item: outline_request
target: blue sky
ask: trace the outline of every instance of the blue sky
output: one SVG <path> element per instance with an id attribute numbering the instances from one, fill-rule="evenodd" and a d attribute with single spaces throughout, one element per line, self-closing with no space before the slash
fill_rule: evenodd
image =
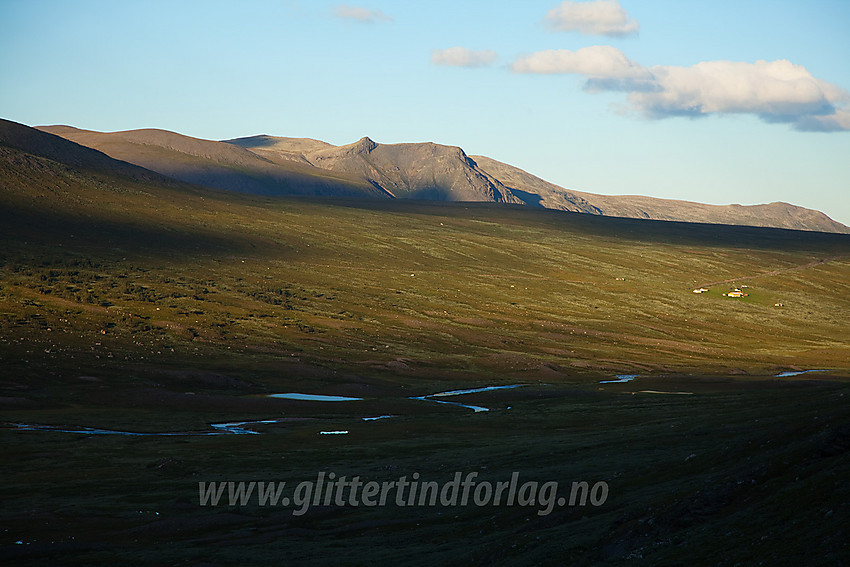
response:
<path id="1" fill-rule="evenodd" d="M 0 0 L 0 116 L 31 125 L 62 123 L 102 131 L 158 127 L 201 138 L 222 139 L 259 134 L 315 138 L 342 145 L 367 136 L 381 143 L 429 141 L 463 147 L 470 154 L 482 154 L 517 166 L 566 188 L 606 194 L 640 194 L 721 204 L 784 201 L 824 211 L 833 218 L 850 225 L 850 33 L 850 3 L 845 0 L 712 1 L 630 0 L 488 2 L 298 1 L 96 1 Z"/>

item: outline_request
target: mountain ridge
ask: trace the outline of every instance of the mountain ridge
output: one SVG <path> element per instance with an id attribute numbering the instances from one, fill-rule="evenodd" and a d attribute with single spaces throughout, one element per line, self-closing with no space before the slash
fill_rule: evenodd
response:
<path id="1" fill-rule="evenodd" d="M 305 144 L 305 139 L 281 138 L 262 136 L 260 147 L 252 146 L 250 141 L 258 137 L 236 139 L 227 141 L 252 150 L 272 159 L 269 154 L 276 154 L 279 158 L 300 160 L 316 167 L 356 177 L 382 188 L 395 198 L 419 198 L 450 201 L 484 201 L 520 204 L 522 202 L 497 180 L 479 169 L 460 147 L 439 145 L 431 142 L 392 144 L 378 144 L 367 136 L 351 144 L 339 146 L 327 144 L 320 146 Z"/>
<path id="2" fill-rule="evenodd" d="M 36 127 L 41 131 L 53 133 L 116 158 L 179 180 L 220 189 L 274 196 L 283 195 L 418 199 L 445 201 L 480 201 L 534 206 L 597 215 L 661 220 L 770 227 L 843 233 L 850 233 L 850 229 L 819 211 L 780 202 L 755 205 L 717 205 L 636 195 L 602 195 L 567 189 L 537 177 L 521 169 L 484 156 L 466 154 L 462 148 L 429 142 L 390 144 L 380 144 L 368 137 L 340 147 L 312 138 L 277 137 L 266 134 L 220 141 L 205 140 L 156 129 L 131 130 L 107 133 L 55 125 Z"/>
<path id="3" fill-rule="evenodd" d="M 530 194 L 540 199 L 539 207 L 620 217 L 691 222 L 712 222 L 716 224 L 741 224 L 751 226 L 767 226 L 803 230 L 817 230 L 850 234 L 850 228 L 832 219 L 822 212 L 788 203 L 780 202 L 752 205 L 713 205 L 693 201 L 665 199 L 639 195 L 602 195 L 566 189 L 536 177 L 520 169 L 483 156 L 472 156 L 485 171 L 489 171 L 513 191 L 517 185 L 524 188 L 521 192 L 531 190 Z M 759 220 L 765 218 L 773 219 L 770 224 L 760 224 Z M 706 221 L 707 216 L 713 219 Z"/>
<path id="4" fill-rule="evenodd" d="M 105 133 L 79 129 L 68 126 L 55 125 L 36 128 L 41 131 L 57 135 L 80 144 L 100 151 L 116 159 L 129 162 L 181 181 L 219 189 L 270 196 L 289 195 L 309 195 L 355 197 L 386 197 L 383 191 L 366 183 L 297 163 L 283 166 L 255 153 L 232 144 L 195 138 L 164 130 L 154 129 L 133 130 Z"/>

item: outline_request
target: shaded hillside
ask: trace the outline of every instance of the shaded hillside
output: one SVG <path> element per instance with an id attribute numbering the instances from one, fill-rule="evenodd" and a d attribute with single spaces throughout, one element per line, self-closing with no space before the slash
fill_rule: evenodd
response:
<path id="1" fill-rule="evenodd" d="M 483 156 L 472 156 L 480 168 L 501 182 L 528 204 L 561 210 L 622 217 L 738 225 L 760 226 L 829 232 L 849 233 L 850 228 L 833 220 L 822 212 L 780 202 L 752 206 L 732 205 L 712 205 L 694 202 L 629 195 L 608 196 L 568 190 L 538 178 L 520 169 Z"/>
<path id="2" fill-rule="evenodd" d="M 162 251 L 179 254 L 196 254 L 202 250 L 239 251 L 247 244 L 237 236 L 222 233 L 215 227 L 222 219 L 222 208 L 238 202 L 243 196 L 188 184 L 112 158 L 100 152 L 54 135 L 4 120 L 0 125 L 0 237 L 24 242 L 27 249 L 44 246 L 51 250 L 85 249 L 89 258 L 105 251 L 137 250 Z M 227 197 L 227 204 L 221 205 L 223 196 Z"/>
<path id="3" fill-rule="evenodd" d="M 75 168 L 97 171 L 101 173 L 110 173 L 139 180 L 165 181 L 167 178 L 133 164 L 115 159 L 84 144 L 78 144 L 61 136 L 48 133 L 11 121 L 0 119 L 0 146 L 12 148 L 53 160 Z"/>
<path id="4" fill-rule="evenodd" d="M 124 160 L 182 181 L 215 188 L 262 195 L 306 195 L 386 198 L 385 192 L 359 180 L 327 172 L 302 163 L 275 163 L 256 154 L 227 143 L 197 139 L 162 130 L 151 129 L 106 133 L 78 129 L 67 126 L 47 126 L 38 128 L 100 151 L 114 158 Z"/>

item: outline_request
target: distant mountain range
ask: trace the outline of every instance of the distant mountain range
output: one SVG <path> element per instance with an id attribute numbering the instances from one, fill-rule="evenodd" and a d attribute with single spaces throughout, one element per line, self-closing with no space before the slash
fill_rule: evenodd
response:
<path id="1" fill-rule="evenodd" d="M 78 147 L 63 147 L 68 159 L 90 159 L 107 168 L 106 155 L 121 162 L 109 162 L 109 168 L 124 168 L 126 173 L 137 176 L 158 174 L 172 179 L 208 187 L 269 196 L 297 195 L 306 196 L 417 199 L 448 201 L 479 201 L 524 205 L 599 215 L 661 220 L 760 226 L 850 234 L 850 228 L 817 211 L 781 202 L 752 206 L 730 205 L 723 206 L 639 196 L 608 196 L 569 190 L 543 180 L 520 169 L 483 156 L 468 156 L 461 148 L 430 143 L 379 144 L 366 137 L 350 145 L 336 146 L 313 139 L 276 137 L 264 135 L 221 141 L 201 140 L 162 130 L 149 129 L 104 133 L 57 125 L 31 128 L 3 120 L 5 139 L 0 142 L 18 147 L 30 143 L 55 153 L 59 151 L 55 135 L 102 153 L 87 154 Z"/>

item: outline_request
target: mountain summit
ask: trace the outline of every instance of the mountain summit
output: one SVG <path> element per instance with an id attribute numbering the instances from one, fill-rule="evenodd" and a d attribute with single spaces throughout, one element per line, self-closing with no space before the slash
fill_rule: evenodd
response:
<path id="1" fill-rule="evenodd" d="M 229 142 L 257 153 L 273 161 L 292 160 L 304 162 L 321 169 L 328 170 L 365 181 L 384 190 L 395 198 L 422 199 L 448 201 L 482 201 L 521 204 L 521 200 L 515 196 L 500 182 L 480 169 L 474 160 L 470 159 L 461 148 L 430 143 L 378 144 L 366 136 L 352 144 L 342 146 L 310 145 L 299 139 L 285 138 L 271 138 L 266 136 L 261 140 L 254 138 L 237 139 Z"/>

